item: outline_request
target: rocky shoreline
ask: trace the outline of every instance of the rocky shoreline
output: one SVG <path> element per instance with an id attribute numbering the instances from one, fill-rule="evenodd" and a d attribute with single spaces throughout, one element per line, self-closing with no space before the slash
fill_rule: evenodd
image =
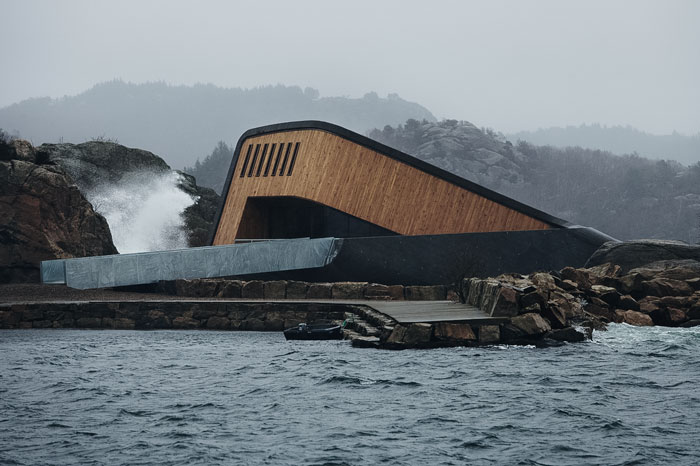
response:
<path id="1" fill-rule="evenodd" d="M 150 294 L 121 291 L 105 291 L 96 299 L 93 290 L 72 290 L 69 297 L 31 301 L 31 296 L 6 298 L 0 302 L 0 328 L 73 328 L 150 330 L 157 329 L 200 329 L 256 331 L 279 331 L 302 322 L 328 321 L 349 323 L 346 332 L 354 346 L 396 349 L 504 344 L 515 345 L 554 346 L 591 339 L 593 330 L 604 330 L 609 323 L 624 323 L 637 326 L 695 327 L 700 325 L 700 262 L 686 259 L 657 261 L 627 270 L 609 263 L 578 269 L 567 267 L 559 271 L 533 273 L 529 275 L 508 274 L 492 278 L 466 278 L 457 286 L 392 286 L 359 282 L 317 283 L 279 280 L 275 281 L 215 279 L 180 280 L 160 283 L 149 288 Z M 424 301 L 453 300 L 477 307 L 498 322 L 462 322 L 400 323 L 361 302 L 384 301 Z"/>

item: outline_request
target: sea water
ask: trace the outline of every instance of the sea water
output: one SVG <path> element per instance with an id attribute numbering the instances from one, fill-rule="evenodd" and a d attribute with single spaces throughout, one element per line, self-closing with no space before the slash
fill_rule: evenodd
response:
<path id="1" fill-rule="evenodd" d="M 546 349 L 505 346 L 427 350 L 388 351 L 352 348 L 347 342 L 287 342 L 280 333 L 184 331 L 0 330 L 0 464 L 105 464 L 116 465 L 223 464 L 475 464 L 584 465 L 700 464 L 700 329 L 638 328 L 616 323 L 606 332 L 595 332 L 593 342 Z"/>

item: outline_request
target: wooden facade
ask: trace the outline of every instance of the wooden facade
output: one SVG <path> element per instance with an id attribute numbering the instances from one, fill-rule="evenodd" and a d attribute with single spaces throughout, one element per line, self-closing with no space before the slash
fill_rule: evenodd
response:
<path id="1" fill-rule="evenodd" d="M 224 198 L 212 240 L 213 245 L 231 244 L 238 238 L 269 238 L 270 212 L 262 201 L 269 199 L 291 198 L 300 199 L 331 208 L 399 235 L 415 235 L 507 231 L 538 230 L 564 227 L 567 223 L 425 163 L 417 159 L 337 126 L 321 122 L 296 122 L 259 128 L 246 132 L 238 143 L 224 190 Z"/>

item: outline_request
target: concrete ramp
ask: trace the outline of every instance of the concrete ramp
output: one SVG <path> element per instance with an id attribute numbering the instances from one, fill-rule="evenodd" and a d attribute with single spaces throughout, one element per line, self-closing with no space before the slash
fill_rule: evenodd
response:
<path id="1" fill-rule="evenodd" d="M 46 261 L 41 262 L 41 273 L 42 283 L 63 284 L 73 288 L 83 289 L 122 286 L 151 283 L 166 280 L 197 278 L 210 278 L 296 270 L 325 267 L 333 261 L 343 241 L 333 238 L 317 238 L 313 239 L 290 239 L 164 251 L 113 255 Z"/>

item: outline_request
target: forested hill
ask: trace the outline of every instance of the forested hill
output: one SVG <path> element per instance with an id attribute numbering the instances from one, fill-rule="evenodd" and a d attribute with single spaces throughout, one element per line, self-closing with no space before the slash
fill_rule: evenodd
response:
<path id="1" fill-rule="evenodd" d="M 78 95 L 58 99 L 42 98 L 31 99 L 0 109 L 0 128 L 30 140 L 36 145 L 43 143 L 68 142 L 78 143 L 93 139 L 115 140 L 124 145 L 141 148 L 158 154 L 176 169 L 191 164 L 208 153 L 220 140 L 233 145 L 245 130 L 258 126 L 292 120 L 317 119 L 332 122 L 362 133 L 385 124 L 399 124 L 411 118 L 435 121 L 433 115 L 424 107 L 404 100 L 394 94 L 382 99 L 374 93 L 368 93 L 363 98 L 329 97 L 320 98 L 316 90 L 278 85 L 251 89 L 221 88 L 213 85 L 173 86 L 162 83 L 132 84 L 117 80 L 97 85 Z"/>
<path id="2" fill-rule="evenodd" d="M 671 160 L 651 160 L 635 155 L 614 155 L 610 152 L 572 147 L 562 149 L 549 146 L 536 146 L 525 142 L 511 143 L 504 137 L 487 130 L 481 130 L 470 123 L 448 120 L 437 123 L 411 120 L 397 127 L 387 126 L 382 130 L 373 130 L 369 135 L 374 139 L 551 214 L 574 223 L 593 227 L 619 239 L 648 238 L 677 239 L 693 243 L 700 240 L 700 162 L 687 167 Z"/>
<path id="3" fill-rule="evenodd" d="M 657 159 L 672 159 L 687 165 L 691 165 L 700 161 L 700 133 L 690 136 L 686 136 L 675 132 L 668 135 L 655 135 L 640 131 L 632 127 L 614 126 L 609 127 L 595 124 L 589 125 L 547 128 L 529 132 L 525 131 L 507 136 L 513 140 L 523 140 L 536 145 L 550 145 L 560 147 L 576 146 L 593 149 L 605 150 L 618 154 L 629 154 L 636 153 L 642 156 Z"/>

